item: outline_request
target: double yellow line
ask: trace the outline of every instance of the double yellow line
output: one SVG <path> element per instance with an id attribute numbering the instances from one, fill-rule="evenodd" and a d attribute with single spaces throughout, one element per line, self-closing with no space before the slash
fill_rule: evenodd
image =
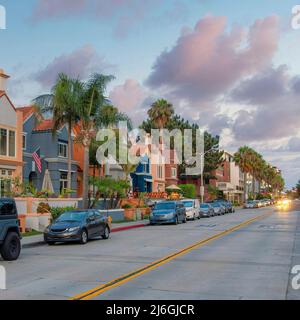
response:
<path id="1" fill-rule="evenodd" d="M 96 287 L 92 289 L 75 296 L 70 299 L 72 300 L 88 300 L 100 295 L 105 292 L 121 285 L 128 282 L 133 279 L 138 277 L 171 261 L 193 250 L 203 246 L 208 243 L 212 241 L 220 238 L 252 223 L 255 221 L 259 220 L 271 215 L 273 213 L 267 213 L 251 219 L 250 219 L 239 224 L 231 228 L 221 232 L 215 235 L 205 239 L 197 242 L 179 251 L 172 254 L 159 259 L 143 267 L 129 273 L 123 275 L 105 284 Z"/>

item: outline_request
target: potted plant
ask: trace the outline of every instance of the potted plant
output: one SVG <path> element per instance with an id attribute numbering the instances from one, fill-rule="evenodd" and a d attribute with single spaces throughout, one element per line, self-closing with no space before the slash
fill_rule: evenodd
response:
<path id="1" fill-rule="evenodd" d="M 126 204 L 121 208 L 124 209 L 124 216 L 125 220 L 136 220 L 136 210 L 133 206 L 129 204 Z"/>
<path id="2" fill-rule="evenodd" d="M 144 206 L 140 206 L 141 215 L 141 219 L 143 220 L 145 216 L 150 215 L 150 211 L 151 211 L 149 207 L 146 205 L 142 205 Z"/>

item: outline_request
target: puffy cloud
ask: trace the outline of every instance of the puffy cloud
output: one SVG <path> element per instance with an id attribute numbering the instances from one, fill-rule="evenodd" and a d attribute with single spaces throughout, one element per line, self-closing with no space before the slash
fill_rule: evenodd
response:
<path id="1" fill-rule="evenodd" d="M 122 85 L 116 86 L 113 89 L 110 93 L 110 99 L 121 111 L 128 112 L 134 111 L 135 109 L 139 108 L 146 97 L 146 93 L 144 88 L 134 79 L 127 79 Z"/>
<path id="2" fill-rule="evenodd" d="M 251 78 L 244 81 L 232 92 L 231 97 L 233 100 L 241 102 L 255 105 L 267 103 L 274 101 L 279 97 L 286 93 L 289 79 L 288 68 L 284 65 L 276 69 L 272 68 L 269 68 Z"/>
<path id="3" fill-rule="evenodd" d="M 64 54 L 56 58 L 44 68 L 33 75 L 33 78 L 37 81 L 43 86 L 52 86 L 57 78 L 57 75 L 62 72 L 74 78 L 79 77 L 84 80 L 90 74 L 96 72 L 102 72 L 112 67 L 112 66 L 106 63 L 103 58 L 99 57 L 97 53 L 94 48 L 90 45 L 86 45 L 68 54 Z"/>
<path id="4" fill-rule="evenodd" d="M 147 113 L 148 107 L 152 104 L 155 99 L 151 97 L 149 93 L 140 83 L 133 79 L 128 79 L 121 85 L 115 86 L 111 91 L 109 97 L 112 103 L 119 108 L 119 110 L 128 114 L 132 120 L 135 125 L 139 125 L 141 122 L 147 118 Z"/>
<path id="5" fill-rule="evenodd" d="M 290 138 L 286 147 L 285 148 L 286 151 L 295 152 L 300 152 L 300 137 L 294 137 Z"/>
<path id="6" fill-rule="evenodd" d="M 35 21 L 57 17 L 62 17 L 68 15 L 72 15 L 80 13 L 85 7 L 90 0 L 50 0 L 52 1 L 44 0 L 38 0 L 33 12 L 32 16 L 32 20 Z"/>
<path id="7" fill-rule="evenodd" d="M 153 9 L 157 9 L 163 1 L 159 0 L 97 0 L 38 0 L 31 17 L 31 21 L 38 22 L 52 18 L 62 18 L 68 16 L 86 15 L 88 17 L 95 19 L 104 19 L 113 23 L 114 27 L 113 33 L 119 37 L 125 36 L 135 27 L 140 27 L 140 22 L 146 19 L 154 19 L 155 14 Z"/>
<path id="8" fill-rule="evenodd" d="M 209 100 L 214 100 L 219 96 L 223 95 L 245 77 L 249 77 L 268 65 L 277 49 L 278 37 L 278 18 L 274 16 L 269 17 L 255 22 L 248 31 L 234 26 L 230 32 L 226 31 L 227 26 L 225 17 L 213 17 L 209 16 L 200 20 L 196 25 L 194 29 L 183 32 L 172 49 L 164 51 L 157 59 L 146 82 L 153 89 L 161 88 L 175 96 L 194 102 L 199 102 Z"/>
<path id="9" fill-rule="evenodd" d="M 285 66 L 280 66 L 279 68 L 270 70 L 265 74 L 260 74 L 242 83 L 238 89 L 233 94 L 233 98 L 237 101 L 245 101 L 256 107 L 253 111 L 241 110 L 238 112 L 232 128 L 236 139 L 246 141 L 251 141 L 260 140 L 260 141 L 273 139 L 274 140 L 295 136 L 299 133 L 300 123 L 300 119 L 299 104 L 300 96 L 295 87 L 295 79 L 288 74 Z"/>

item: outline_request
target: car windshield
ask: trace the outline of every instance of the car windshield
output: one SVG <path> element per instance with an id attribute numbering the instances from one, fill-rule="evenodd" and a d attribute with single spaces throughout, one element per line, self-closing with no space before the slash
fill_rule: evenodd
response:
<path id="1" fill-rule="evenodd" d="M 200 207 L 203 208 L 209 208 L 209 205 L 207 204 L 201 204 Z"/>
<path id="2" fill-rule="evenodd" d="M 222 206 L 218 203 L 212 203 L 212 206 L 215 207 L 219 207 Z"/>
<path id="3" fill-rule="evenodd" d="M 175 202 L 159 202 L 161 203 L 157 203 L 154 208 L 154 210 L 160 210 L 171 209 L 175 209 Z"/>
<path id="4" fill-rule="evenodd" d="M 66 212 L 61 215 L 56 221 L 58 222 L 62 222 L 73 221 L 71 222 L 82 221 L 86 216 L 86 212 L 78 212 L 75 211 L 71 212 Z"/>
<path id="5" fill-rule="evenodd" d="M 193 201 L 183 201 L 183 203 L 186 208 L 193 207 L 194 205 Z"/>

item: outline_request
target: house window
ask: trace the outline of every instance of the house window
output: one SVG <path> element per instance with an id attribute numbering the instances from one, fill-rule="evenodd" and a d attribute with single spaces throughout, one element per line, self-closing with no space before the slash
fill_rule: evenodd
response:
<path id="1" fill-rule="evenodd" d="M 26 134 L 23 134 L 22 141 L 22 146 L 23 150 L 26 150 L 26 142 L 27 144 L 26 138 Z"/>
<path id="2" fill-rule="evenodd" d="M 9 156 L 11 157 L 15 157 L 16 152 L 15 147 L 16 143 L 15 142 L 15 132 L 13 131 L 9 131 Z"/>
<path id="3" fill-rule="evenodd" d="M 0 155 L 5 156 L 7 156 L 7 130 L 1 128 L 0 131 Z"/>
<path id="4" fill-rule="evenodd" d="M 157 168 L 157 175 L 159 179 L 162 179 L 163 177 L 163 169 L 161 165 L 160 164 Z"/>
<path id="5" fill-rule="evenodd" d="M 68 154 L 68 152 L 67 147 L 68 147 L 66 143 L 63 143 L 59 142 L 58 149 L 58 156 L 60 157 L 67 158 Z"/>
<path id="6" fill-rule="evenodd" d="M 16 146 L 15 131 L 13 131 L 1 128 L 0 131 L 0 155 L 3 156 L 15 157 L 16 153 Z"/>
<path id="7" fill-rule="evenodd" d="M 68 185 L 68 176 L 67 172 L 61 172 L 60 177 L 60 193 L 61 193 L 67 189 Z"/>
<path id="8" fill-rule="evenodd" d="M 171 168 L 171 174 L 172 178 L 176 178 L 177 176 L 177 168 Z"/>

